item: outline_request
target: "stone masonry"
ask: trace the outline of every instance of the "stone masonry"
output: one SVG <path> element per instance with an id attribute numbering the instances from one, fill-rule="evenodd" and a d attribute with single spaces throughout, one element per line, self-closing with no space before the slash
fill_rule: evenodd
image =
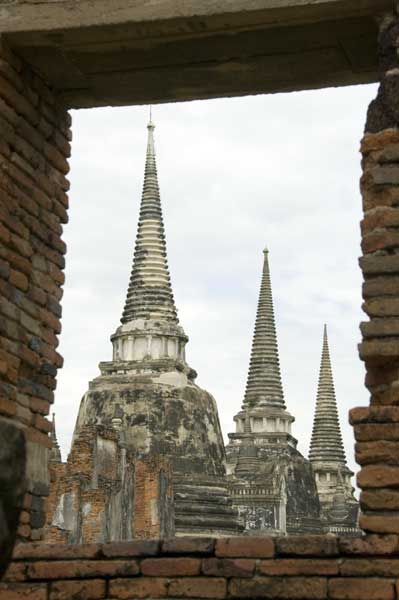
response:
<path id="1" fill-rule="evenodd" d="M 207 538 L 174 538 L 161 541 L 153 540 L 71 546 L 36 544 L 19 545 L 4 580 L 0 585 L 0 597 L 9 600 L 87 600 L 155 598 L 232 599 L 261 598 L 275 600 L 397 600 L 399 590 L 399 539 L 397 535 L 371 535 L 364 538 L 341 538 L 308 535 L 291 537 L 241 537 L 217 539 Z"/>
<path id="2" fill-rule="evenodd" d="M 71 120 L 66 110 L 58 105 L 55 96 L 42 79 L 11 51 L 1 35 L 0 40 L 0 312 L 0 415 L 18 425 L 25 435 L 27 454 L 26 481 L 27 487 L 17 535 L 24 540 L 40 540 L 46 512 L 46 500 L 49 490 L 48 455 L 51 442 L 47 436 L 52 426 L 46 418 L 54 398 L 57 369 L 62 366 L 62 359 L 56 350 L 61 326 L 60 322 L 65 246 L 61 238 L 63 224 L 67 222 L 68 196 L 69 183 L 66 178 L 69 168 L 67 160 L 70 154 Z"/>

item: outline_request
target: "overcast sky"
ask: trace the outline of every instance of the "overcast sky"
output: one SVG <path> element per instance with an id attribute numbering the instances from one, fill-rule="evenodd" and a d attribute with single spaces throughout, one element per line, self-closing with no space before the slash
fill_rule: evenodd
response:
<path id="1" fill-rule="evenodd" d="M 301 451 L 307 455 L 312 425 L 321 352 L 323 323 L 328 323 L 331 356 L 340 418 L 349 464 L 354 469 L 352 428 L 347 424 L 348 409 L 369 402 L 363 383 L 365 369 L 358 358 L 359 322 L 366 317 L 361 311 L 361 275 L 359 271 L 361 202 L 359 191 L 360 162 L 359 147 L 368 103 L 376 95 L 375 85 L 340 89 L 162 105 L 153 109 L 158 170 L 172 283 L 181 323 L 190 339 L 187 349 L 188 363 L 198 371 L 197 383 L 216 397 L 224 435 L 233 430 L 233 415 L 239 411 L 243 399 L 261 275 L 264 245 L 268 245 L 283 384 L 288 409 L 296 418 L 293 429 Z M 71 163 L 70 221 L 64 235 L 68 249 L 60 351 L 66 362 L 60 373 L 55 406 L 58 436 L 65 460 L 80 401 L 90 381 L 99 374 L 98 362 L 111 359 L 110 336 L 118 326 L 124 302 L 132 259 L 144 171 L 148 111 L 146 107 L 73 111 L 73 153 Z"/>

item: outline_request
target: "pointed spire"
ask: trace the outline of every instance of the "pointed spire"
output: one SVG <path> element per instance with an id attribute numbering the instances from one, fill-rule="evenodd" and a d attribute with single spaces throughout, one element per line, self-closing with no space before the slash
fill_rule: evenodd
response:
<path id="1" fill-rule="evenodd" d="M 270 274 L 268 258 L 268 248 L 264 249 L 264 262 L 254 335 L 248 377 L 244 402 L 244 406 L 267 405 L 285 408 L 279 362 L 277 339 L 273 305 Z"/>
<path id="2" fill-rule="evenodd" d="M 324 329 L 323 344 L 316 407 L 309 456 L 310 462 L 334 462 L 344 466 L 346 465 L 346 459 L 342 439 L 338 415 L 328 343 L 327 327 L 325 324 Z"/>
<path id="3" fill-rule="evenodd" d="M 50 462 L 62 462 L 61 454 L 60 449 L 57 438 L 56 433 L 55 417 L 55 413 L 53 413 L 52 416 L 52 429 L 50 433 L 50 438 L 52 442 L 52 447 L 50 451 Z"/>
<path id="4" fill-rule="evenodd" d="M 144 181 L 137 235 L 133 263 L 126 301 L 121 321 L 125 323 L 137 319 L 158 319 L 171 322 L 178 323 L 177 313 L 173 296 L 168 268 L 166 246 L 157 173 L 153 134 L 155 127 L 150 114 L 150 120 L 148 124 L 148 138 Z"/>

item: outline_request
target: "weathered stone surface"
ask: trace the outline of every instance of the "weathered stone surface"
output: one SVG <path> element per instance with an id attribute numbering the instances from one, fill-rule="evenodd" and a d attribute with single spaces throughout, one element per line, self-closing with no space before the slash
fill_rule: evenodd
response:
<path id="1" fill-rule="evenodd" d="M 287 578 L 283 577 L 257 577 L 250 580 L 244 579 L 233 578 L 229 585 L 229 596 L 233 598 L 267 598 L 272 600 L 276 598 L 295 600 L 303 599 L 312 600 L 322 600 L 327 598 L 327 580 L 319 577 L 291 577 Z"/>
<path id="2" fill-rule="evenodd" d="M 367 255 L 369 256 L 364 256 L 359 259 L 359 263 L 362 270 L 365 275 L 376 275 L 388 273 L 399 273 L 399 255 Z M 399 202 L 399 196 L 398 199 Z"/>
<path id="3" fill-rule="evenodd" d="M 399 537 L 395 535 L 382 535 L 370 534 L 357 538 L 348 538 L 340 537 L 338 540 L 340 554 L 347 555 L 367 556 L 371 555 L 375 555 L 379 556 L 384 555 L 391 555 L 399 553 Z"/>
<path id="4" fill-rule="evenodd" d="M 364 0 L 361 5 L 355 0 L 346 0 L 344 5 L 337 0 L 298 1 L 257 0 L 251 3 L 226 1 L 216 3 L 212 1 L 190 3 L 177 10 L 172 2 L 164 1 L 149 5 L 139 5 L 133 2 L 116 2 L 111 7 L 106 0 L 101 0 L 96 9 L 86 0 L 77 4 L 74 0 L 67 11 L 65 2 L 24 3 L 6 5 L 0 19 L 2 29 L 19 54 L 32 62 L 54 88 L 62 91 L 66 105 L 76 107 L 141 103 L 278 91 L 375 81 L 377 77 L 376 42 L 377 32 L 376 17 L 391 9 L 390 0 Z M 62 38 L 53 39 L 51 27 L 59 28 L 59 23 L 63 24 Z M 123 45 L 120 36 L 122 29 L 125 35 Z M 185 82 L 184 90 L 180 84 L 182 76 Z M 57 68 L 62 65 L 62 78 Z M 147 42 L 156 39 L 157 43 Z"/>
<path id="5" fill-rule="evenodd" d="M 238 537 L 234 538 L 228 538 L 217 540 L 215 552 L 216 556 L 221 557 L 238 557 L 261 558 L 269 558 L 274 556 L 275 546 L 272 538 L 266 536 L 262 537 L 252 537 L 242 538 Z"/>
<path id="6" fill-rule="evenodd" d="M 375 578 L 359 579 L 361 578 L 342 578 L 340 579 L 331 579 L 328 583 L 328 597 L 334 600 L 356 600 L 360 598 L 364 600 L 394 600 L 395 594 L 393 582 L 388 580 Z"/>
<path id="7" fill-rule="evenodd" d="M 293 556 L 334 556 L 338 555 L 338 546 L 337 539 L 331 535 L 331 537 L 315 535 L 311 535 L 307 536 L 295 536 L 284 538 L 277 538 L 276 545 L 277 553 L 282 556 L 288 555 Z"/>
<path id="8" fill-rule="evenodd" d="M 362 465 L 381 463 L 388 464 L 399 465 L 399 443 L 394 441 L 384 440 L 380 440 L 376 441 L 358 442 L 355 445 L 355 457 L 357 462 Z"/>
<path id="9" fill-rule="evenodd" d="M 360 488 L 374 488 L 395 487 L 399 487 L 399 467 L 395 466 L 381 465 L 368 465 L 363 467 L 357 475 L 357 482 Z"/>
<path id="10" fill-rule="evenodd" d="M 20 512 L 26 487 L 25 474 L 26 465 L 25 440 L 22 431 L 15 425 L 0 417 L 0 579 L 6 570 L 13 548 L 16 536 Z"/>

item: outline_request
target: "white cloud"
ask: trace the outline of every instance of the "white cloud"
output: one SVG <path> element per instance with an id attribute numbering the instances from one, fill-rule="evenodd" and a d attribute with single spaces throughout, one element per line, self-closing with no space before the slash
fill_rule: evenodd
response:
<path id="1" fill-rule="evenodd" d="M 224 434 L 233 430 L 233 415 L 239 410 L 244 390 L 262 266 L 262 249 L 266 243 L 269 249 L 283 380 L 287 405 L 296 418 L 294 433 L 304 454 L 308 449 L 316 394 L 323 324 L 328 322 L 334 375 L 344 438 L 350 465 L 355 468 L 353 457 L 353 433 L 347 422 L 347 410 L 368 400 L 363 383 L 363 367 L 357 356 L 361 310 L 361 277 L 357 262 L 360 240 L 361 202 L 358 187 L 360 172 L 359 144 L 368 103 L 375 94 L 375 85 L 352 88 L 163 105 L 154 109 L 157 157 L 171 274 L 180 320 L 190 338 L 187 360 L 199 372 L 198 383 L 216 396 Z M 148 109 L 141 107 L 73 112 L 74 134 L 71 180 L 70 221 L 64 232 L 68 248 L 62 336 L 59 352 L 65 356 L 65 368 L 60 372 L 56 403 L 59 441 L 66 456 L 80 400 L 90 380 L 98 374 L 98 362 L 111 358 L 110 336 L 118 325 L 129 279 L 143 175 Z"/>

